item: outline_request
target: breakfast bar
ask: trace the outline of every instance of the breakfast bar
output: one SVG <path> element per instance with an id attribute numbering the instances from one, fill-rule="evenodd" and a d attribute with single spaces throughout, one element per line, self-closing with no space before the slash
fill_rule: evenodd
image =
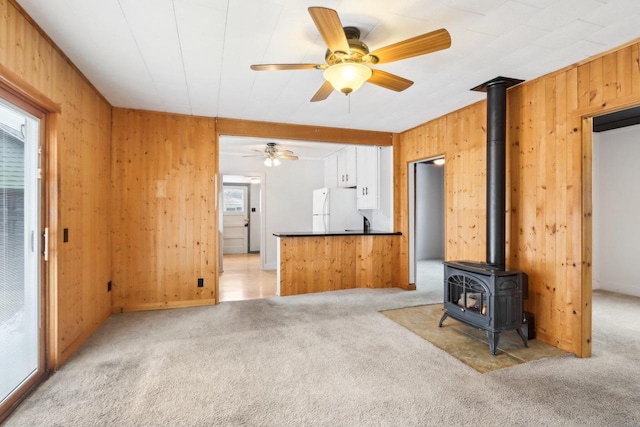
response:
<path id="1" fill-rule="evenodd" d="M 325 232 L 279 232 L 274 234 L 278 239 L 277 270 L 277 294 L 283 296 L 357 288 L 388 288 L 398 286 L 396 279 L 397 258 L 399 254 L 401 232 L 367 231 L 359 231 Z"/>

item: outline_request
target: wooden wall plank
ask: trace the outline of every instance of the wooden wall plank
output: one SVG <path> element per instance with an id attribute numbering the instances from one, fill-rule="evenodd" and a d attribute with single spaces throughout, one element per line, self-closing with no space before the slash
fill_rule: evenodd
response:
<path id="1" fill-rule="evenodd" d="M 393 140 L 394 154 L 393 158 L 394 178 L 393 192 L 394 200 L 394 206 L 398 209 L 408 212 L 408 196 L 407 191 L 402 191 L 402 183 L 408 183 L 408 165 L 405 160 L 406 154 L 404 150 L 400 149 L 400 136 L 395 134 Z M 398 259 L 396 259 L 396 265 L 400 265 L 403 259 L 408 259 L 409 255 L 408 250 L 408 233 L 404 233 L 400 238 L 400 242 L 398 250 Z M 408 269 L 400 269 L 396 271 L 398 285 L 406 289 L 415 290 L 415 283 L 409 283 L 409 273 Z M 404 229 L 408 230 L 408 215 L 394 215 L 394 230 Z M 409 136 L 414 133 L 408 132 Z"/>
<path id="2" fill-rule="evenodd" d="M 618 84 L 617 80 L 618 76 L 617 69 L 617 55 L 615 54 L 603 56 L 602 60 L 603 94 L 603 100 L 608 99 L 615 99 L 618 95 Z"/>
<path id="3" fill-rule="evenodd" d="M 577 67 L 577 73 L 578 81 L 577 79 L 578 89 L 578 108 L 583 109 L 587 107 L 591 104 L 590 101 L 590 68 L 589 63 L 581 65 Z"/>
<path id="4" fill-rule="evenodd" d="M 556 82 L 555 111 L 555 142 L 553 152 L 555 157 L 556 173 L 556 196 L 547 202 L 553 207 L 555 215 L 555 256 L 549 268 L 554 268 L 554 275 L 555 305 L 561 314 L 555 318 L 558 339 L 566 349 L 571 341 L 567 338 L 571 323 L 567 320 L 571 317 L 567 314 L 567 287 L 562 285 L 566 283 L 566 259 L 567 255 L 565 243 L 567 239 L 567 181 L 569 173 L 566 160 L 567 156 L 567 114 L 568 104 L 567 99 L 568 73 L 558 73 L 555 78 Z"/>
<path id="5" fill-rule="evenodd" d="M 324 263 L 325 279 L 327 283 L 327 288 L 333 290 L 350 289 L 356 287 L 356 262 L 357 256 L 356 237 L 342 237 L 340 245 L 332 244 L 332 238 L 324 238 Z"/>
<path id="6" fill-rule="evenodd" d="M 616 97 L 619 97 L 631 92 L 632 88 L 632 52 L 633 46 L 628 46 L 621 49 L 615 53 L 616 63 Z"/>
<path id="7" fill-rule="evenodd" d="M 117 312 L 176 307 L 190 305 L 215 304 L 218 275 L 217 256 L 217 235 L 211 230 L 217 230 L 217 214 L 213 208 L 213 201 L 206 196 L 214 193 L 215 176 L 218 172 L 216 132 L 214 119 L 119 109 L 113 109 L 112 162 L 112 187 L 115 192 L 114 199 L 115 212 L 111 234 L 113 249 L 113 286 L 112 311 Z M 206 230 L 206 241 L 196 236 L 195 227 Z M 197 288 L 197 278 L 204 278 L 204 287 Z"/>
<path id="8" fill-rule="evenodd" d="M 589 106 L 599 106 L 603 104 L 604 96 L 604 77 L 603 66 L 604 58 L 600 57 L 588 63 L 589 71 Z"/>

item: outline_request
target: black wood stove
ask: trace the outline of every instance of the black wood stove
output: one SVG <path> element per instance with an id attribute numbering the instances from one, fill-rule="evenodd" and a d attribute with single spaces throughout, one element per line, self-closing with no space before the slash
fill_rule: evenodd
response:
<path id="1" fill-rule="evenodd" d="M 527 340 L 521 329 L 524 320 L 523 301 L 527 296 L 528 286 L 527 275 L 520 271 L 508 271 L 483 263 L 461 262 L 445 262 L 444 273 L 445 280 L 444 293 L 444 313 L 439 323 L 440 328 L 443 322 L 448 316 L 473 326 L 487 331 L 491 354 L 496 354 L 501 331 L 515 330 L 523 341 L 524 345 L 528 347 Z"/>
<path id="2" fill-rule="evenodd" d="M 506 89 L 523 81 L 502 77 L 497 77 L 471 90 L 487 92 L 487 232 L 486 263 L 462 261 L 444 262 L 444 312 L 439 324 L 440 328 L 445 318 L 450 317 L 486 331 L 491 353 L 496 354 L 501 331 L 515 330 L 527 348 L 527 340 L 521 329 L 524 323 L 524 301 L 528 294 L 528 278 L 524 272 L 506 269 L 505 260 L 506 124 Z"/>

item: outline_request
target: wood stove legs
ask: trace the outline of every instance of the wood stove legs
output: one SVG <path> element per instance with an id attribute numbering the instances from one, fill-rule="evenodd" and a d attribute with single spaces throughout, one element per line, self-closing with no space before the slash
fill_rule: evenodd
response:
<path id="1" fill-rule="evenodd" d="M 492 355 L 496 355 L 500 336 L 500 332 L 487 331 L 487 335 L 489 343 L 490 351 Z M 528 348 L 528 342 L 521 328 L 514 329 L 521 339 L 522 339 L 524 346 Z M 444 321 L 448 316 L 448 314 L 445 310 L 439 322 L 438 326 L 441 327 Z"/>
<path id="2" fill-rule="evenodd" d="M 522 328 L 517 328 L 519 329 L 516 329 L 517 334 L 519 335 L 523 342 L 524 346 L 524 347 L 528 348 L 528 342 L 527 338 L 522 331 Z"/>
<path id="3" fill-rule="evenodd" d="M 500 336 L 500 332 L 487 331 L 487 335 L 489 343 L 490 351 L 492 355 L 496 355 Z M 524 346 L 528 348 L 528 344 L 527 340 L 522 331 L 520 327 L 514 330 L 519 335 L 523 342 Z"/>
<path id="4" fill-rule="evenodd" d="M 487 336 L 489 344 L 491 354 L 496 356 L 500 336 L 500 332 L 497 332 L 487 331 Z"/>
<path id="5" fill-rule="evenodd" d="M 447 312 L 445 310 L 439 322 L 439 327 L 442 327 L 443 322 L 448 316 Z"/>

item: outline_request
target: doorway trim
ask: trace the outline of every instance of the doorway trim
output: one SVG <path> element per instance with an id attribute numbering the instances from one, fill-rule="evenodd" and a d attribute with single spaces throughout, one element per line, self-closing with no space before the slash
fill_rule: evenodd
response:
<path id="1" fill-rule="evenodd" d="M 4 420 L 31 391 L 47 377 L 50 371 L 58 368 L 57 303 L 57 273 L 58 191 L 57 118 L 61 111 L 60 106 L 51 101 L 48 97 L 24 81 L 10 70 L 0 63 L 0 97 L 34 116 L 40 121 L 39 132 L 39 141 L 41 149 L 40 167 L 42 172 L 39 186 L 41 190 L 40 203 L 40 230 L 49 230 L 45 248 L 48 256 L 47 262 L 42 255 L 40 261 L 40 314 L 42 323 L 40 365 L 39 372 L 20 387 L 22 391 L 6 401 L 0 411 L 0 423 Z"/>
<path id="2" fill-rule="evenodd" d="M 418 164 L 440 159 L 446 160 L 445 154 L 441 154 L 423 159 L 412 161 L 407 164 L 408 196 L 409 230 L 408 241 L 409 267 L 408 277 L 409 279 L 409 290 L 416 290 L 416 269 L 417 261 L 415 256 L 416 244 L 416 192 L 415 183 L 416 179 L 415 166 Z M 445 213 L 444 218 L 445 225 L 443 232 L 445 242 L 446 242 L 446 220 L 447 216 Z M 446 187 L 447 183 L 446 176 L 444 172 L 444 190 L 446 198 Z M 444 246 L 446 260 L 446 255 L 447 245 Z M 446 162 L 442 167 L 446 167 Z"/>
<path id="3" fill-rule="evenodd" d="M 220 171 L 221 178 L 220 181 L 220 190 L 219 194 L 222 195 L 222 188 L 224 184 L 224 176 L 228 175 L 249 177 L 259 177 L 261 182 L 260 183 L 261 198 L 260 203 L 260 269 L 263 270 L 266 268 L 266 223 L 266 204 L 267 194 L 266 190 L 267 186 L 266 174 L 263 172 L 252 173 L 242 172 L 224 172 Z M 222 209 L 220 203 L 220 222 L 222 225 Z M 222 259 L 222 252 L 219 257 Z M 222 250 L 220 244 L 220 250 Z"/>
<path id="4" fill-rule="evenodd" d="M 596 117 L 640 106 L 640 102 L 636 101 L 629 103 L 622 103 L 618 105 L 605 105 L 596 111 L 584 112 L 574 117 L 581 123 L 581 175 L 582 179 L 581 186 L 581 259 L 582 263 L 580 289 L 582 315 L 580 325 L 579 342 L 574 344 L 578 357 L 592 357 L 592 332 L 593 276 L 592 272 L 593 260 L 593 150 L 593 119 Z"/>

